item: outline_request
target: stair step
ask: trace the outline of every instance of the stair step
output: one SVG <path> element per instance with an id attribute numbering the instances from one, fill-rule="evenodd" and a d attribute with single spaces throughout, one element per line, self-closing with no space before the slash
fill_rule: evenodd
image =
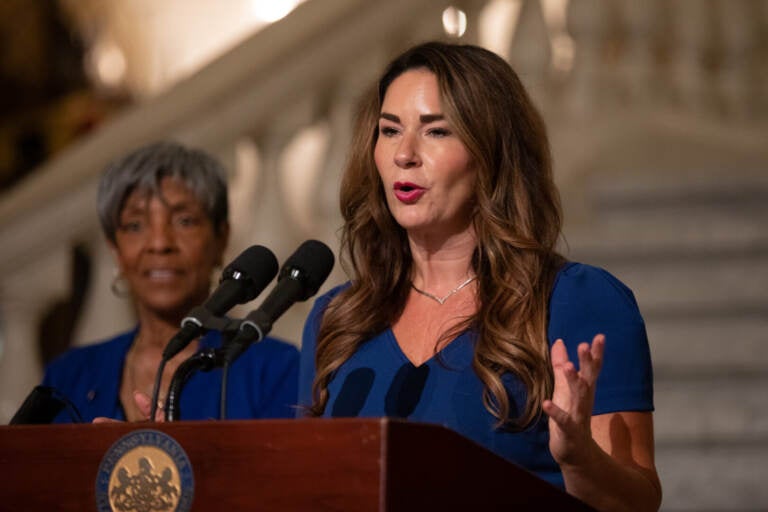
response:
<path id="1" fill-rule="evenodd" d="M 715 372 L 746 372 L 768 368 L 768 315 L 756 314 L 742 314 L 724 315 L 660 315 L 646 314 L 645 318 L 655 375 L 660 376 L 666 375 L 699 373 L 708 374 Z"/>
<path id="2" fill-rule="evenodd" d="M 691 258 L 721 256 L 754 252 L 768 253 L 768 230 L 764 222 L 768 215 L 768 197 L 760 214 L 739 215 L 733 211 L 725 213 L 708 211 L 698 215 L 683 215 L 671 216 L 664 212 L 653 211 L 642 215 L 608 215 L 600 218 L 598 222 L 586 225 L 566 227 L 564 241 L 561 245 L 561 252 L 576 259 L 610 258 L 659 259 L 686 256 Z"/>
<path id="3" fill-rule="evenodd" d="M 703 374 L 682 376 L 677 378 L 673 376 L 656 376 L 654 384 L 654 400 L 656 408 L 654 419 L 657 443 L 664 444 L 702 442 L 744 442 L 748 440 L 768 440 L 768 373 L 764 371 L 758 372 L 707 375 Z"/>
<path id="4" fill-rule="evenodd" d="M 659 174 L 617 174 L 606 180 L 604 176 L 598 176 L 590 180 L 586 185 L 586 194 L 597 208 L 602 211 L 627 210 L 641 211 L 648 210 L 689 208 L 760 207 L 768 196 L 768 175 L 763 168 L 749 171 L 742 170 L 738 173 L 715 172 L 711 173 L 694 172 L 659 175 Z"/>
<path id="5" fill-rule="evenodd" d="M 758 443 L 723 445 L 701 445 L 695 444 L 672 447 L 665 446 L 657 447 L 656 462 L 663 489 L 662 512 L 686 512 L 763 511 L 768 510 L 768 463 L 768 439 Z"/>
<path id="6" fill-rule="evenodd" d="M 647 314 L 689 314 L 698 316 L 716 314 L 720 311 L 733 312 L 743 309 L 768 315 L 768 258 L 748 255 L 728 258 L 726 262 L 717 259 L 705 260 L 667 260 L 644 263 L 640 261 L 596 261 L 590 262 L 607 269 L 632 289 L 643 312 Z"/>

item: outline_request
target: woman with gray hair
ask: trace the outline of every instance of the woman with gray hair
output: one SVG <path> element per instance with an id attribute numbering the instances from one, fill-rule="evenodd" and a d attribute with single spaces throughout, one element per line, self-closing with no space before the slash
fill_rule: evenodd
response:
<path id="1" fill-rule="evenodd" d="M 229 235 L 227 192 L 224 169 L 216 159 L 201 151 L 187 148 L 175 143 L 161 142 L 140 148 L 108 166 L 99 183 L 97 204 L 101 225 L 117 265 L 118 273 L 112 287 L 114 293 L 131 297 L 139 323 L 134 329 L 97 344 L 71 350 L 53 361 L 46 370 L 44 382 L 69 398 L 87 422 L 100 417 L 131 421 L 147 419 L 154 380 L 165 346 L 178 330 L 181 321 L 192 308 L 203 303 L 209 294 L 212 274 L 221 263 Z M 292 417 L 297 392 L 298 352 L 292 345 L 268 338 L 251 348 L 230 367 L 227 405 L 229 418 Z M 218 417 L 222 372 L 218 370 L 192 375 L 181 398 L 182 419 L 204 419 Z M 209 332 L 168 361 L 161 380 L 160 396 L 165 396 L 172 376 L 178 365 L 199 350 L 218 346 L 222 343 L 218 332 Z M 70 418 L 63 412 L 53 421 L 66 423 Z"/>

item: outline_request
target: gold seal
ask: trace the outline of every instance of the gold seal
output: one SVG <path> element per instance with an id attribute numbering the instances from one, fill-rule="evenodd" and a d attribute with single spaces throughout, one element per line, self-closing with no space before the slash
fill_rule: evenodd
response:
<path id="1" fill-rule="evenodd" d="M 108 452 L 102 461 L 97 480 L 97 507 L 99 511 L 106 510 L 121 512 L 159 512 L 188 511 L 191 507 L 194 485 L 189 461 L 182 449 L 172 438 L 158 431 L 143 430 L 132 433 L 119 440 Z"/>
<path id="2" fill-rule="evenodd" d="M 113 510 L 122 512 L 169 511 L 176 510 L 180 497 L 180 480 L 178 470 L 172 459 L 164 452 L 158 448 L 147 446 L 141 446 L 127 452 L 116 464 L 111 476 L 109 486 L 109 501 Z"/>

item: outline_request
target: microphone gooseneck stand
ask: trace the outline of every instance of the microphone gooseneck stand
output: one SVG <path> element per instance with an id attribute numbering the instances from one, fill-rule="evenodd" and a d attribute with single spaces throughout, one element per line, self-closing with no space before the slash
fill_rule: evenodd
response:
<path id="1" fill-rule="evenodd" d="M 214 368 L 223 366 L 223 373 L 226 380 L 229 365 L 243 353 L 251 344 L 260 342 L 270 331 L 274 322 L 292 305 L 298 301 L 303 301 L 314 295 L 331 272 L 334 262 L 333 252 L 323 243 L 315 240 L 308 240 L 301 245 L 286 261 L 279 273 L 277 284 L 259 308 L 249 313 L 244 320 L 235 320 L 204 313 L 196 319 L 199 326 L 206 330 L 215 329 L 221 331 L 226 340 L 221 349 L 209 349 L 199 352 L 180 365 L 173 377 L 169 390 L 165 409 L 167 421 L 173 421 L 179 418 L 179 396 L 184 385 L 195 370 L 209 371 Z M 226 382 L 222 382 L 221 415 L 224 419 L 226 408 Z"/>
<path id="2" fill-rule="evenodd" d="M 212 348 L 207 348 L 195 354 L 179 365 L 172 378 L 169 388 L 165 405 L 165 409 L 166 421 L 172 422 L 180 418 L 180 396 L 184 386 L 192 375 L 197 371 L 209 371 L 219 366 L 220 358 L 217 350 Z"/>
<path id="3" fill-rule="evenodd" d="M 223 378 L 226 379 L 228 374 L 228 368 L 222 355 L 221 349 L 208 348 L 198 352 L 180 364 L 174 373 L 171 381 L 165 403 L 165 409 L 166 421 L 175 421 L 180 419 L 180 395 L 189 378 L 197 371 L 210 371 L 218 367 L 224 367 Z M 206 331 L 216 330 L 222 333 L 224 343 L 221 345 L 226 346 L 230 339 L 239 331 L 243 320 L 226 317 L 218 317 L 208 313 L 201 319 L 202 325 Z M 222 390 L 221 419 L 225 419 L 226 403 L 226 383 L 222 382 Z M 151 420 L 154 420 L 158 400 L 153 400 Z M 160 376 L 155 384 L 159 390 Z M 161 361 L 161 369 L 166 361 Z M 158 376 L 162 374 L 158 371 Z"/>

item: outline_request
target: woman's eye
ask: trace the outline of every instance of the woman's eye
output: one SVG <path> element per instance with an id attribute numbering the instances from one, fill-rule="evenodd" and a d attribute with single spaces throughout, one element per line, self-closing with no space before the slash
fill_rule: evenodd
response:
<path id="1" fill-rule="evenodd" d="M 380 126 L 379 131 L 380 135 L 384 136 L 385 137 L 389 137 L 393 136 L 397 134 L 397 130 L 395 128 L 388 126 Z"/>
<path id="2" fill-rule="evenodd" d="M 446 137 L 450 135 L 450 131 L 448 129 L 444 128 L 433 128 L 428 131 L 428 135 L 439 138 Z"/>
<path id="3" fill-rule="evenodd" d="M 177 223 L 181 226 L 187 227 L 190 226 L 194 226 L 198 224 L 198 220 L 197 217 L 191 216 L 182 216 L 177 218 Z"/>
<path id="4" fill-rule="evenodd" d="M 125 232 L 138 232 L 142 230 L 143 224 L 139 221 L 130 221 L 122 223 L 119 227 L 119 229 Z"/>

